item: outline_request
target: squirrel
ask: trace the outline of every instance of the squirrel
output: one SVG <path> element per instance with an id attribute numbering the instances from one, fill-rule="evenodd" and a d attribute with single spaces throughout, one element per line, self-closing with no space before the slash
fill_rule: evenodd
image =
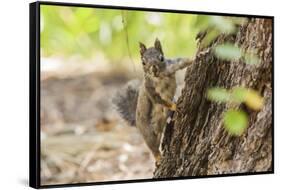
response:
<path id="1" fill-rule="evenodd" d="M 153 47 L 147 48 L 143 43 L 139 42 L 141 59 L 143 67 L 143 81 L 135 80 L 130 81 L 114 96 L 113 101 L 117 110 L 125 121 L 127 121 L 129 125 L 136 126 L 142 135 L 147 145 L 153 154 L 156 161 L 156 165 L 160 163 L 161 157 L 160 147 L 162 134 L 164 130 L 169 115 L 169 111 L 173 111 L 179 112 L 176 105 L 173 100 L 176 90 L 176 79 L 175 75 L 176 71 L 184 68 L 191 64 L 194 60 L 186 58 L 166 59 L 164 55 L 160 41 L 156 38 Z"/>

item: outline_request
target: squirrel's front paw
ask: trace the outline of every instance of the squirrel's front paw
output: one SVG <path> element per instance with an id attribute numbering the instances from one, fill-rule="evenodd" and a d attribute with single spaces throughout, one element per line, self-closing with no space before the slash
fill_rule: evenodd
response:
<path id="1" fill-rule="evenodd" d="M 181 110 L 179 109 L 175 103 L 172 103 L 169 107 L 170 110 L 173 111 L 178 112 L 176 113 L 182 114 Z"/>
<path id="2" fill-rule="evenodd" d="M 172 103 L 168 108 L 173 111 L 176 111 L 177 109 L 177 107 L 175 103 Z"/>
<path id="3" fill-rule="evenodd" d="M 170 105 L 169 103 L 168 109 L 174 112 L 175 112 L 180 115 L 183 115 L 182 111 L 179 109 L 175 103 L 171 103 Z"/>

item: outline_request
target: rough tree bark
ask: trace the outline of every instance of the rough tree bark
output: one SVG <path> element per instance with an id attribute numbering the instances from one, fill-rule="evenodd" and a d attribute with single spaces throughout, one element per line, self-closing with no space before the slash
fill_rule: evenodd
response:
<path id="1" fill-rule="evenodd" d="M 162 144 L 163 153 L 163 157 L 160 164 L 155 170 L 154 174 L 155 178 L 187 176 L 192 176 L 254 172 L 272 171 L 273 164 L 272 159 L 272 78 L 272 19 L 250 19 L 247 23 L 240 27 L 237 33 L 230 36 L 223 35 L 219 36 L 217 40 L 206 48 L 199 47 L 198 53 L 206 53 L 197 58 L 191 67 L 187 69 L 185 79 L 185 86 L 177 103 L 180 109 L 184 113 L 175 115 L 175 122 L 173 127 L 166 127 Z M 224 112 L 234 105 L 214 103 L 206 99 L 206 90 L 215 86 L 227 88 L 228 89 L 235 86 L 242 86 L 255 89 L 264 97 L 264 105 L 261 111 L 252 111 L 242 104 L 238 107 L 247 112 L 249 117 L 249 126 L 244 134 L 239 137 L 232 136 L 223 128 L 222 117 Z M 236 61 L 226 61 L 218 60 L 213 54 L 211 50 L 214 45 L 218 44 L 228 42 L 234 43 L 245 50 L 256 49 L 261 62 L 260 64 L 254 65 L 245 64 L 242 60 Z"/>

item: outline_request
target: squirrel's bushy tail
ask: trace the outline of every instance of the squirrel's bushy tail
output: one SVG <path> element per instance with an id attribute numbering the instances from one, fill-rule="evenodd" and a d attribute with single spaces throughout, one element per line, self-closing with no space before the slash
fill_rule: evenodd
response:
<path id="1" fill-rule="evenodd" d="M 138 96 L 139 92 L 139 88 L 141 84 L 140 80 L 136 80 L 138 79 L 130 81 L 125 85 L 125 86 L 116 93 L 112 100 L 113 104 L 115 105 L 116 109 L 124 120 L 127 122 L 128 122 L 129 125 L 134 126 L 136 125 L 136 111 Z"/>

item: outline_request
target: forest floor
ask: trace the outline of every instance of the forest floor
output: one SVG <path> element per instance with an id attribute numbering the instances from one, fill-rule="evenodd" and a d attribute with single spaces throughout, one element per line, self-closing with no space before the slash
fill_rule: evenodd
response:
<path id="1" fill-rule="evenodd" d="M 115 91 L 128 81 L 130 77 L 121 73 L 91 73 L 75 76 L 63 77 L 42 75 L 41 80 L 41 185 L 107 181 L 152 178 L 152 174 L 154 169 L 154 162 L 150 152 L 136 128 L 128 126 L 119 118 L 112 106 L 111 98 Z"/>

